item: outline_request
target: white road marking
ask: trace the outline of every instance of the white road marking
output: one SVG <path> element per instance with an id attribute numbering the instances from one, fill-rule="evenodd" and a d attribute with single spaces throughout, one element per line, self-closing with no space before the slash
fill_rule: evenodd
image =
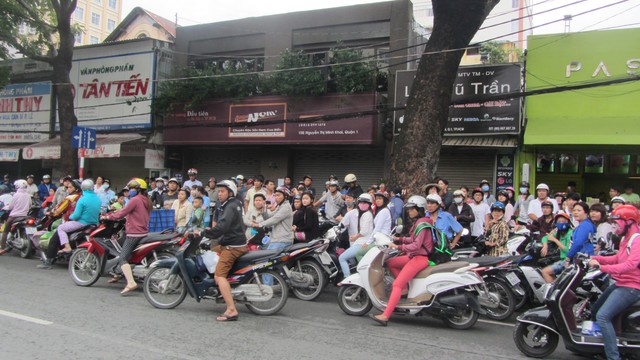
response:
<path id="1" fill-rule="evenodd" d="M 479 319 L 478 322 L 486 323 L 489 324 L 505 326 L 510 327 L 514 327 L 515 325 L 514 323 L 510 323 L 494 321 L 491 320 Z"/>
<path id="2" fill-rule="evenodd" d="M 51 325 L 54 323 L 49 321 L 32 317 L 20 314 L 2 310 L 0 310 L 0 315 L 25 321 L 41 325 Z"/>

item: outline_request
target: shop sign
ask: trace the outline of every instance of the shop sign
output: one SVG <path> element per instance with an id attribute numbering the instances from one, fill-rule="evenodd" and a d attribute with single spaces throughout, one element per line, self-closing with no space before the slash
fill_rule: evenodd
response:
<path id="1" fill-rule="evenodd" d="M 339 94 L 305 98 L 273 97 L 260 97 L 247 99 L 239 103 L 221 102 L 210 102 L 197 109 L 177 111 L 165 119 L 164 143 L 180 145 L 190 144 L 375 144 L 378 114 L 372 114 L 340 118 L 341 114 L 375 111 L 375 93 L 365 94 Z M 306 119 L 318 119 L 311 121 L 303 121 Z"/>
<path id="2" fill-rule="evenodd" d="M 446 135 L 456 135 L 518 134 L 520 130 L 520 98 L 513 98 L 497 100 L 490 100 L 493 97 L 520 92 L 521 84 L 520 78 L 521 70 L 519 64 L 510 64 L 508 65 L 474 66 L 459 67 L 454 85 L 451 100 L 454 105 L 450 107 L 448 120 L 444 130 Z M 400 71 L 396 73 L 395 107 L 406 106 L 416 70 Z M 404 110 L 394 113 L 396 130 L 401 127 L 404 121 Z"/>
<path id="3" fill-rule="evenodd" d="M 17 162 L 19 158 L 19 153 L 20 149 L 18 148 L 7 148 L 3 149 L 0 149 L 0 162 Z"/>
<path id="4" fill-rule="evenodd" d="M 143 52 L 112 56 L 83 59 L 73 61 L 70 77 L 74 88 L 74 104 L 79 125 L 98 130 L 109 130 L 147 128 L 151 126 L 151 114 L 150 107 L 154 84 L 154 65 L 155 57 L 154 52 Z"/>
<path id="5" fill-rule="evenodd" d="M 144 167 L 148 169 L 164 169 L 164 150 L 145 149 L 145 162 Z"/>
<path id="6" fill-rule="evenodd" d="M 41 82 L 37 83 L 13 84 L 0 89 L 0 143 L 15 143 L 38 142 L 46 139 L 50 121 L 51 86 L 51 82 Z"/>
<path id="7" fill-rule="evenodd" d="M 508 187 L 514 187 L 515 165 L 514 155 L 508 154 L 499 154 L 495 156 L 497 156 L 496 176 L 496 187 L 497 191 L 503 190 Z"/>

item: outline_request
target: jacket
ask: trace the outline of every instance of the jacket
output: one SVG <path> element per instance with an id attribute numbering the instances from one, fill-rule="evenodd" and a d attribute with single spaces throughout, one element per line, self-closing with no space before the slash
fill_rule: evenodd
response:
<path id="1" fill-rule="evenodd" d="M 292 244 L 294 238 L 292 228 L 293 217 L 291 205 L 286 200 L 274 210 L 276 211 L 268 211 L 264 213 L 265 220 L 258 224 L 262 227 L 271 227 L 272 229 L 270 241 L 273 243 L 285 243 Z"/>
<path id="2" fill-rule="evenodd" d="M 640 289 L 640 234 L 636 233 L 632 235 L 624 237 L 620 244 L 620 249 L 614 256 L 592 256 L 591 258 L 600 262 L 600 271 L 611 274 L 616 281 L 616 286 L 628 287 L 635 289 Z M 631 237 L 634 240 L 629 244 Z"/>
<path id="3" fill-rule="evenodd" d="M 470 205 L 462 202 L 462 209 L 458 212 L 458 205 L 454 203 L 449 206 L 448 211 L 463 227 L 469 230 L 471 223 L 475 221 L 475 216 L 472 209 Z"/>
<path id="4" fill-rule="evenodd" d="M 424 217 L 417 220 L 411 229 L 409 237 L 401 237 L 398 241 L 402 243 L 398 247 L 398 249 L 406 253 L 411 258 L 415 256 L 428 256 L 428 254 L 433 252 L 434 248 L 434 244 L 431 231 L 428 229 L 421 230 L 417 235 L 413 235 L 418 225 L 425 222 L 431 224 L 431 226 L 435 226 L 430 218 Z"/>
<path id="5" fill-rule="evenodd" d="M 150 211 L 151 210 L 148 206 L 148 198 L 142 195 L 137 195 L 130 199 L 123 209 L 120 210 L 107 216 L 108 220 L 118 220 L 126 217 L 125 230 L 127 236 L 132 237 L 146 237 L 149 231 Z"/>
<path id="6" fill-rule="evenodd" d="M 171 208 L 175 211 L 175 224 L 177 228 L 187 226 L 193 214 L 194 209 L 192 204 L 186 200 L 181 205 L 180 200 L 175 200 Z"/>
<path id="7" fill-rule="evenodd" d="M 64 221 L 68 221 L 70 216 L 75 210 L 78 199 L 81 197 L 82 193 L 76 193 L 69 195 L 53 209 L 52 213 L 55 218 L 62 216 Z"/>
<path id="8" fill-rule="evenodd" d="M 18 189 L 14 195 L 10 204 L 5 206 L 4 210 L 11 210 L 9 216 L 14 217 L 26 216 L 30 209 L 32 204 L 32 200 L 31 196 L 26 189 Z"/>
<path id="9" fill-rule="evenodd" d="M 220 245 L 225 246 L 239 246 L 246 245 L 245 229 L 242 217 L 242 206 L 233 196 L 220 205 L 217 211 L 217 221 L 216 226 L 211 229 L 205 229 L 202 233 L 207 237 L 213 239 L 221 237 Z"/>
<path id="10" fill-rule="evenodd" d="M 293 223 L 296 227 L 296 232 L 304 232 L 305 236 L 305 241 L 310 241 L 318 237 L 319 233 L 319 227 L 318 214 L 312 207 L 308 206 L 307 207 L 303 206 L 301 209 L 296 212 L 293 218 Z"/>
<path id="11" fill-rule="evenodd" d="M 266 212 L 264 209 L 258 210 L 254 208 L 254 209 L 246 211 L 243 217 L 244 224 L 246 227 L 245 236 L 246 234 L 247 239 L 251 238 L 255 234 L 254 229 L 250 227 L 252 221 L 253 221 L 259 224 L 264 220 L 264 215 Z"/>
<path id="12" fill-rule="evenodd" d="M 49 189 L 57 190 L 57 189 L 56 185 L 52 183 L 46 184 L 43 183 L 38 186 L 38 195 L 41 200 L 47 199 L 49 196 Z"/>
<path id="13" fill-rule="evenodd" d="M 99 220 L 100 213 L 101 207 L 101 202 L 98 196 L 91 190 L 83 190 L 83 196 L 77 201 L 75 209 L 73 213 L 69 218 L 70 220 L 79 222 L 86 225 L 97 224 Z"/>

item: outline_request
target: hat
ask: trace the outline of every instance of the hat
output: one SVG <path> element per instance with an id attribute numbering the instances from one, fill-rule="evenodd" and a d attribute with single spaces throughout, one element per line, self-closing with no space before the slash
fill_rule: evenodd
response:
<path id="1" fill-rule="evenodd" d="M 464 196 L 464 192 L 461 190 L 455 190 L 453 193 L 454 197 L 459 196 Z"/>
<path id="2" fill-rule="evenodd" d="M 333 181 L 329 181 L 329 186 L 337 186 L 335 187 L 339 186 L 339 182 L 334 180 Z"/>
<path id="3" fill-rule="evenodd" d="M 71 180 L 74 178 L 70 175 L 65 175 L 67 176 L 62 177 L 62 181 Z"/>
<path id="4" fill-rule="evenodd" d="M 541 183 L 537 185 L 536 190 L 545 190 L 549 191 L 549 187 L 548 185 L 544 183 Z"/>
<path id="5" fill-rule="evenodd" d="M 160 182 L 164 183 L 164 180 L 163 179 L 159 177 L 160 178 L 156 178 L 155 180 L 156 184 L 158 182 Z"/>
<path id="6" fill-rule="evenodd" d="M 239 180 L 243 180 L 245 179 L 243 175 L 240 174 L 236 176 L 236 179 Z"/>
<path id="7" fill-rule="evenodd" d="M 44 175 L 42 178 L 43 180 L 46 179 L 51 179 L 51 176 L 47 174 L 48 175 Z"/>
<path id="8" fill-rule="evenodd" d="M 439 194 L 442 190 L 441 188 L 438 184 L 432 183 L 431 183 L 424 186 L 423 191 L 425 194 L 428 193 L 429 189 L 435 187 Z"/>
<path id="9" fill-rule="evenodd" d="M 485 184 L 490 185 L 490 182 L 487 180 L 482 180 L 480 183 L 480 185 Z"/>
<path id="10" fill-rule="evenodd" d="M 35 178 L 34 175 L 29 175 L 25 178 L 29 179 L 28 178 L 34 179 Z"/>
<path id="11" fill-rule="evenodd" d="M 307 179 L 308 178 L 311 180 L 313 180 L 311 176 L 307 175 L 305 175 L 304 177 L 303 175 L 303 180 Z"/>
<path id="12" fill-rule="evenodd" d="M 430 194 L 426 197 L 426 201 L 429 202 L 433 202 L 439 204 L 443 203 L 442 202 L 442 200 L 440 196 L 436 194 Z"/>
<path id="13" fill-rule="evenodd" d="M 103 183 L 109 183 L 110 185 L 110 179 L 106 178 L 104 178 L 103 181 Z"/>
<path id="14" fill-rule="evenodd" d="M 545 200 L 541 202 L 541 207 L 548 206 L 553 208 L 554 206 L 554 204 L 549 200 Z"/>
<path id="15" fill-rule="evenodd" d="M 332 175 L 329 176 L 329 178 L 330 180 L 335 179 L 337 182 L 338 178 L 337 176 L 332 174 Z"/>
<path id="16" fill-rule="evenodd" d="M 170 180 L 169 178 L 169 183 L 174 182 L 178 185 L 180 185 L 180 182 L 175 178 L 171 178 Z"/>
<path id="17" fill-rule="evenodd" d="M 626 201 L 623 197 L 619 196 L 616 196 L 611 199 L 611 203 L 618 202 L 624 204 L 626 203 Z"/>
<path id="18" fill-rule="evenodd" d="M 252 185 L 254 182 L 254 180 L 252 179 L 248 179 L 246 183 L 248 185 Z"/>
<path id="19" fill-rule="evenodd" d="M 9 178 L 10 177 L 9 174 L 5 174 L 4 177 L 5 178 Z"/>

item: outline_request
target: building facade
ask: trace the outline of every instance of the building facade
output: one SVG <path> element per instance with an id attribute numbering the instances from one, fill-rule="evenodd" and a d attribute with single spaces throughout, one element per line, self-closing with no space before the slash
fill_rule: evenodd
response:
<path id="1" fill-rule="evenodd" d="M 121 19 L 122 11 L 122 0 L 78 0 L 76 9 L 72 16 L 72 23 L 80 25 L 83 31 L 76 35 L 75 42 L 76 46 L 101 43 L 109 34 L 115 30 Z"/>

